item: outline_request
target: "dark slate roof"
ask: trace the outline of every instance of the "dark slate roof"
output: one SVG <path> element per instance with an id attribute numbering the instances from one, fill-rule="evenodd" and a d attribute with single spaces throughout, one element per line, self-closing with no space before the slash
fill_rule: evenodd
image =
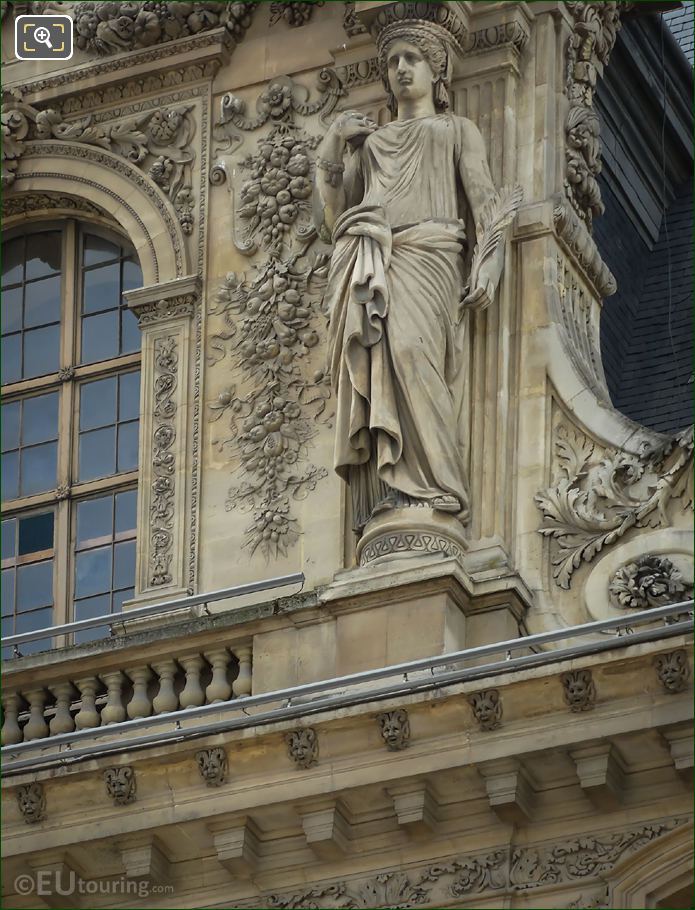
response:
<path id="1" fill-rule="evenodd" d="M 613 369 L 608 377 L 611 396 L 616 407 L 634 420 L 660 432 L 671 433 L 692 424 L 693 370 L 692 300 L 693 290 L 693 185 L 691 181 L 680 189 L 662 221 L 659 239 L 648 256 L 641 278 L 639 296 L 628 309 L 618 299 L 613 314 L 611 298 L 605 302 L 602 330 L 603 349 L 615 346 L 608 341 L 610 334 L 620 334 L 623 339 L 619 369 Z"/>
<path id="2" fill-rule="evenodd" d="M 679 9 L 664 13 L 663 17 L 692 67 L 694 63 L 695 53 L 695 28 L 694 5 L 693 0 L 685 0 L 683 6 Z"/>

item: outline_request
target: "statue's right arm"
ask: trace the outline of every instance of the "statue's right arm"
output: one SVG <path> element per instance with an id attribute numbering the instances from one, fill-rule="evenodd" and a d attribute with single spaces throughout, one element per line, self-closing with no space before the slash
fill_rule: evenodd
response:
<path id="1" fill-rule="evenodd" d="M 336 222 L 349 205 L 346 187 L 344 158 L 348 140 L 356 145 L 363 141 L 367 135 L 377 128 L 376 124 L 360 112 L 348 111 L 338 115 L 326 134 L 319 147 L 316 162 L 313 207 L 315 225 L 322 239 L 329 240 Z"/>
<path id="2" fill-rule="evenodd" d="M 329 130 L 319 146 L 315 170 L 315 180 L 313 202 L 314 221 L 320 236 L 324 239 L 329 239 L 336 221 L 347 207 L 344 174 L 345 139 L 334 129 L 335 123 Z"/>

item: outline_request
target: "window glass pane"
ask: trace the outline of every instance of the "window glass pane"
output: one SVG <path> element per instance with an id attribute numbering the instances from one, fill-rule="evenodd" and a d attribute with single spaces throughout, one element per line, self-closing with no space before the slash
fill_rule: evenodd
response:
<path id="1" fill-rule="evenodd" d="M 2 334 L 19 331 L 22 327 L 22 286 L 8 290 L 3 290 L 1 297 L 1 312 Z"/>
<path id="2" fill-rule="evenodd" d="M 75 620 L 83 620 L 109 614 L 110 612 L 110 594 L 100 594 L 100 595 L 83 599 L 75 602 Z"/>
<path id="3" fill-rule="evenodd" d="M 139 411 L 140 372 L 133 372 L 124 374 L 119 377 L 119 401 L 118 420 L 125 421 L 139 418 Z"/>
<path id="4" fill-rule="evenodd" d="M 16 519 L 9 519 L 2 521 L 2 560 L 16 555 Z"/>
<path id="5" fill-rule="evenodd" d="M 18 381 L 21 377 L 21 336 L 17 334 L 2 338 L 2 344 L 0 357 L 1 363 L 2 384 L 14 382 Z"/>
<path id="6" fill-rule="evenodd" d="M 82 434 L 79 441 L 79 480 L 84 481 L 105 476 L 115 473 L 116 467 L 115 427 L 92 431 Z"/>
<path id="7" fill-rule="evenodd" d="M 83 285 L 83 314 L 91 313 L 117 307 L 120 303 L 120 285 L 119 262 L 84 272 Z"/>
<path id="8" fill-rule="evenodd" d="M 7 616 L 3 615 L 1 629 L 2 629 L 2 638 L 13 634 L 14 622 L 14 616 Z M 11 650 L 7 649 L 9 653 L 7 655 L 3 649 L 3 659 L 6 659 L 11 656 Z"/>
<path id="9" fill-rule="evenodd" d="M 118 425 L 118 447 L 117 472 L 123 472 L 137 469 L 138 463 L 138 422 Z"/>
<path id="10" fill-rule="evenodd" d="M 123 261 L 122 266 L 123 271 L 122 273 L 123 291 L 131 290 L 142 286 L 142 273 L 139 264 L 130 258 Z"/>
<path id="11" fill-rule="evenodd" d="M 87 363 L 96 362 L 118 356 L 118 310 L 92 316 L 82 318 L 82 348 L 81 363 Z"/>
<path id="12" fill-rule="evenodd" d="M 116 544 L 114 548 L 114 563 L 113 588 L 122 588 L 133 584 L 135 576 L 135 540 Z"/>
<path id="13" fill-rule="evenodd" d="M 75 587 L 75 598 L 111 591 L 111 573 L 112 553 L 111 546 L 90 550 L 76 554 Z"/>
<path id="14" fill-rule="evenodd" d="M 95 265 L 102 262 L 110 261 L 120 256 L 120 247 L 98 236 L 89 234 L 84 234 L 84 240 L 83 261 L 85 266 Z"/>
<path id="15" fill-rule="evenodd" d="M 24 325 L 28 328 L 60 322 L 61 282 L 61 275 L 30 283 L 25 286 L 24 309 Z"/>
<path id="16" fill-rule="evenodd" d="M 61 263 L 61 235 L 59 231 L 53 232 L 44 232 L 27 235 L 26 274 L 26 280 L 40 277 L 60 271 Z"/>
<path id="17" fill-rule="evenodd" d="M 1 474 L 2 500 L 10 500 L 18 497 L 19 493 L 19 452 L 5 453 L 1 459 Z"/>
<path id="18" fill-rule="evenodd" d="M 53 547 L 54 516 L 53 512 L 48 512 L 27 517 L 19 520 L 18 556 L 42 551 Z"/>
<path id="19" fill-rule="evenodd" d="M 121 612 L 123 608 L 123 603 L 133 598 L 134 594 L 134 588 L 130 588 L 123 590 L 114 592 L 113 597 L 112 613 Z"/>
<path id="20" fill-rule="evenodd" d="M 59 365 L 60 326 L 56 325 L 49 327 L 34 329 L 25 333 L 24 338 L 24 377 L 28 378 L 58 371 Z"/>
<path id="21" fill-rule="evenodd" d="M 53 576 L 53 561 L 41 562 L 17 567 L 17 612 L 23 612 L 52 604 L 53 600 L 52 586 Z"/>
<path id="22" fill-rule="evenodd" d="M 53 610 L 50 608 L 29 613 L 19 614 L 16 619 L 15 632 L 19 634 L 53 626 Z M 52 648 L 52 638 L 47 638 L 34 641 L 22 643 L 19 647 L 23 655 L 27 655 Z"/>
<path id="23" fill-rule="evenodd" d="M 117 534 L 136 529 L 136 520 L 137 490 L 130 490 L 116 495 L 115 516 L 115 533 Z"/>
<path id="24" fill-rule="evenodd" d="M 57 446 L 55 442 L 45 444 L 21 450 L 21 477 L 20 492 L 24 496 L 53 489 L 56 483 L 57 457 Z"/>
<path id="25" fill-rule="evenodd" d="M 19 428 L 20 422 L 19 418 L 20 406 L 20 402 L 13 402 L 2 406 L 0 422 L 1 426 L 2 446 L 3 452 L 19 447 Z"/>
<path id="26" fill-rule="evenodd" d="M 58 392 L 52 394 L 27 398 L 23 402 L 22 445 L 30 445 L 56 439 L 58 434 Z"/>
<path id="27" fill-rule="evenodd" d="M 112 538 L 112 520 L 113 496 L 109 496 L 80 502 L 77 507 L 77 544 L 78 548 L 87 541 L 105 537 Z"/>
<path id="28" fill-rule="evenodd" d="M 116 411 L 117 377 L 94 381 L 80 385 L 80 430 L 89 430 L 110 425 L 116 423 Z"/>
<path id="29" fill-rule="evenodd" d="M 2 604 L 2 616 L 12 615 L 14 609 L 15 572 L 14 567 L 9 569 L 2 570 L 0 584 Z"/>
<path id="30" fill-rule="evenodd" d="M 2 244 L 2 283 L 3 287 L 9 284 L 21 282 L 23 277 L 24 237 L 19 237 Z"/>
<path id="31" fill-rule="evenodd" d="M 133 353 L 141 349 L 141 335 L 137 319 L 133 312 L 126 308 L 122 308 L 120 313 L 121 323 L 121 354 Z"/>

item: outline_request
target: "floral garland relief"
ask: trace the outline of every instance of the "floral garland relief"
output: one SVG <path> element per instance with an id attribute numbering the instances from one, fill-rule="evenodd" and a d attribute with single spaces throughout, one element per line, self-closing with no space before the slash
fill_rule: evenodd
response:
<path id="1" fill-rule="evenodd" d="M 216 185 L 228 180 L 232 201 L 236 189 L 231 170 L 243 172 L 238 206 L 233 205 L 235 246 L 239 251 L 258 260 L 248 272 L 227 274 L 210 307 L 209 314 L 222 320 L 223 327 L 211 336 L 208 362 L 215 366 L 231 355 L 240 383 L 226 387 L 210 405 L 212 422 L 221 421 L 226 431 L 213 441 L 220 450 L 230 454 L 242 480 L 229 490 L 226 509 L 240 508 L 253 513 L 252 523 L 246 528 L 244 545 L 253 554 L 258 550 L 268 559 L 284 556 L 300 537 L 299 524 L 291 512 L 292 501 L 306 498 L 328 471 L 309 462 L 309 448 L 321 422 L 331 425 L 326 403 L 330 396 L 329 379 L 321 369 L 308 378 L 320 339 L 315 325 L 327 272 L 328 256 L 311 223 L 312 158 L 321 136 L 308 134 L 297 122 L 297 114 L 304 118 L 331 113 L 344 91 L 333 70 L 319 73 L 319 99 L 309 104 L 306 90 L 288 78 L 276 79 L 256 102 L 256 117 L 247 118 L 244 103 L 233 95 L 224 96 L 214 135 L 220 143 L 210 179 Z M 239 161 L 225 154 L 243 141 L 243 133 L 265 128 L 253 152 Z"/>
<path id="2" fill-rule="evenodd" d="M 672 499 L 680 499 L 685 508 L 693 508 L 693 427 L 688 428 L 665 442 L 638 455 L 622 451 L 605 453 L 599 460 L 594 454 L 594 444 L 581 433 L 560 425 L 556 432 L 556 455 L 561 475 L 550 488 L 536 495 L 535 500 L 545 519 L 538 532 L 554 541 L 553 576 L 559 587 L 569 589 L 574 571 L 584 562 L 589 563 L 606 546 L 612 544 L 633 528 L 670 526 L 667 510 Z"/>

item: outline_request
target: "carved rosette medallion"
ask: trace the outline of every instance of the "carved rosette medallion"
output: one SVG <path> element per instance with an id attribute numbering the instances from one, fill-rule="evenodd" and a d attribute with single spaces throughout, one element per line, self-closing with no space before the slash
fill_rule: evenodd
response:
<path id="1" fill-rule="evenodd" d="M 669 558 L 656 555 L 645 555 L 632 562 L 626 564 L 616 571 L 609 583 L 609 593 L 614 604 L 622 609 L 641 610 L 677 603 L 692 597 L 693 587 L 685 581 L 680 571 Z"/>
<path id="2" fill-rule="evenodd" d="M 584 563 L 589 563 L 605 547 L 619 539 L 632 528 L 669 526 L 668 507 L 672 500 L 680 498 L 686 509 L 693 507 L 693 428 L 689 427 L 671 439 L 640 454 L 607 451 L 601 456 L 595 455 L 595 444 L 580 432 L 561 425 L 556 430 L 555 461 L 560 475 L 548 490 L 534 496 L 544 520 L 539 532 L 553 541 L 553 577 L 560 587 L 569 589 L 574 572 Z"/>
<path id="3" fill-rule="evenodd" d="M 334 71 L 322 69 L 318 78 L 318 100 L 306 101 L 307 90 L 285 77 L 274 80 L 257 100 L 255 117 L 247 117 L 245 103 L 231 94 L 224 97 L 215 133 L 218 157 L 210 176 L 215 186 L 228 181 L 236 223 L 233 239 L 238 250 L 255 259 L 252 272 L 227 274 L 208 311 L 223 322 L 209 341 L 210 365 L 222 362 L 230 353 L 235 360 L 239 379 L 210 403 L 210 420 L 227 428 L 214 442 L 240 468 L 240 482 L 229 490 L 228 509 L 240 508 L 253 513 L 253 521 L 246 529 L 244 544 L 252 553 L 259 551 L 268 559 L 284 555 L 299 538 L 299 526 L 291 511 L 292 501 L 305 498 L 328 472 L 308 461 L 309 446 L 317 431 L 317 421 L 329 419 L 325 411 L 330 392 L 328 377 L 321 370 L 306 378 L 320 339 L 316 327 L 320 298 L 327 272 L 327 255 L 320 250 L 311 215 L 313 153 L 321 137 L 307 132 L 302 125 L 308 118 L 329 115 L 344 91 Z M 251 152 L 239 160 L 230 153 L 244 141 L 244 134 L 262 130 Z M 232 169 L 245 176 L 239 188 L 231 176 Z"/>

